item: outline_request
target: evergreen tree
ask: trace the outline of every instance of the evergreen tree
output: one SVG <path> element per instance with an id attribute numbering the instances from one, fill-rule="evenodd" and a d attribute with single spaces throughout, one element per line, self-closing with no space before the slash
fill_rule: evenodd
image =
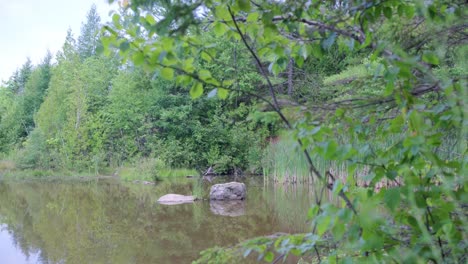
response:
<path id="1" fill-rule="evenodd" d="M 23 92 L 25 87 L 25 85 L 29 78 L 32 72 L 33 68 L 32 62 L 31 62 L 30 58 L 27 58 L 26 62 L 22 65 L 20 69 L 16 70 L 7 82 L 7 88 L 9 89 L 14 93 L 19 94 Z"/>
<path id="2" fill-rule="evenodd" d="M 32 73 L 30 78 L 26 85 L 21 107 L 23 113 L 24 131 L 22 132 L 23 136 L 29 135 L 29 133 L 35 128 L 34 116 L 38 110 L 43 101 L 46 92 L 48 88 L 51 76 L 51 63 L 52 55 L 49 49 L 41 63 L 33 73 Z"/>
<path id="3" fill-rule="evenodd" d="M 70 59 L 75 56 L 76 52 L 76 41 L 73 36 L 73 34 L 71 28 L 69 28 L 66 36 L 65 41 L 62 47 L 62 50 L 57 53 L 57 60 L 60 61 Z"/>
<path id="4" fill-rule="evenodd" d="M 33 68 L 30 60 L 27 61 L 20 70 L 19 70 L 12 76 L 11 89 L 10 93 L 4 93 L 4 96 L 9 96 L 10 100 L 6 101 L 6 98 L 4 98 L 5 105 L 3 105 L 5 110 L 0 113 L 0 134 L 3 139 L 1 143 L 0 149 L 6 150 L 5 146 L 13 146 L 24 141 L 26 138 L 35 127 L 34 116 L 42 103 L 44 95 L 48 87 L 50 78 L 51 62 L 52 54 L 48 51 L 45 58 L 39 66 Z"/>
<path id="5" fill-rule="evenodd" d="M 81 34 L 78 38 L 78 53 L 81 58 L 86 58 L 92 56 L 96 54 L 96 50 L 99 44 L 99 38 L 98 34 L 100 27 L 100 17 L 97 12 L 95 4 L 93 4 L 90 10 L 87 15 L 86 23 L 82 24 L 81 30 Z"/>

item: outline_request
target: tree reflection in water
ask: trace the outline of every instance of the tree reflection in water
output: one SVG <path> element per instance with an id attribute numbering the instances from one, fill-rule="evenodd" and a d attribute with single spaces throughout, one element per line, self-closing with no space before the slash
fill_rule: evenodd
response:
<path id="1" fill-rule="evenodd" d="M 305 212 L 310 205 L 308 195 L 292 195 L 293 199 L 288 199 L 288 195 L 281 197 L 282 204 L 278 205 L 278 193 L 270 188 L 248 184 L 248 199 L 237 204 L 214 204 L 206 201 L 170 206 L 157 204 L 156 200 L 162 195 L 170 192 L 188 195 L 207 190 L 210 186 L 203 186 L 201 191 L 195 180 L 183 180 L 175 182 L 163 182 L 153 186 L 141 186 L 110 181 L 76 182 L 67 181 L 43 182 L 38 181 L 12 182 L 0 182 L 0 223 L 12 237 L 11 243 L 25 256 L 38 255 L 40 263 L 189 263 L 198 257 L 200 251 L 213 246 L 229 246 L 252 237 L 271 234 L 277 232 L 300 232 L 307 228 L 304 218 L 287 216 L 294 215 L 294 211 Z M 4 253 L 0 252 L 0 260 Z"/>

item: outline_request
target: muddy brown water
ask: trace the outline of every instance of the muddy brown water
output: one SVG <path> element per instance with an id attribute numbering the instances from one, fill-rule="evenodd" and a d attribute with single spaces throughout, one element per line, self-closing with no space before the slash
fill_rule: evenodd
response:
<path id="1" fill-rule="evenodd" d="M 247 186 L 247 200 L 230 204 L 218 203 L 214 204 L 207 200 L 199 201 L 192 204 L 168 205 L 160 205 L 155 201 L 161 196 L 168 193 L 177 193 L 187 195 L 195 194 L 206 198 L 211 184 L 193 179 L 171 180 L 160 182 L 153 186 L 124 183 L 114 180 L 70 181 L 59 180 L 47 181 L 0 181 L 0 264 L 42 263 L 190 263 L 199 257 L 201 251 L 214 246 L 228 247 L 250 238 L 282 232 L 288 233 L 305 232 L 310 228 L 306 218 L 306 213 L 313 201 L 311 192 L 307 186 L 281 187 L 264 184 L 262 177 L 243 178 Z M 227 182 L 229 178 L 220 178 L 216 182 Z"/>

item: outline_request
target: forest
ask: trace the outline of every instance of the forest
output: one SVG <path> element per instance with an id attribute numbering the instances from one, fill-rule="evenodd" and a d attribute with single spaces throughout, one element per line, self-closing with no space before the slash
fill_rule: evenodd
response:
<path id="1" fill-rule="evenodd" d="M 110 23 L 102 23 L 95 6 L 91 7 L 79 32 L 68 31 L 61 50 L 55 54 L 47 51 L 39 64 L 35 65 L 29 59 L 6 81 L 0 84 L 0 176 L 12 179 L 78 175 L 95 176 L 112 175 L 129 182 L 137 180 L 157 183 L 169 178 L 202 176 L 210 167 L 216 175 L 256 175 L 273 184 L 313 186 L 312 206 L 304 212 L 309 228 L 306 232 L 253 238 L 228 247 L 219 246 L 204 250 L 194 263 L 242 263 L 244 257 L 255 255 L 258 260 L 279 263 L 291 256 L 299 256 L 299 263 L 388 263 L 465 263 L 467 259 L 467 217 L 468 199 L 467 130 L 468 16 L 466 2 L 461 0 L 407 0 L 403 1 L 339 0 L 330 1 L 290 0 L 108 0 L 117 6 Z M 323 198 L 329 193 L 334 199 Z"/>

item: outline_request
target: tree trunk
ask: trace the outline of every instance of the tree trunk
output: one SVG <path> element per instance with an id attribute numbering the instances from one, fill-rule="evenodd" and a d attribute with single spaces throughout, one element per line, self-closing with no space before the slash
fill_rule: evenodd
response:
<path id="1" fill-rule="evenodd" d="M 289 59 L 288 68 L 288 95 L 291 96 L 292 96 L 293 90 L 293 70 L 294 62 L 292 58 Z"/>

